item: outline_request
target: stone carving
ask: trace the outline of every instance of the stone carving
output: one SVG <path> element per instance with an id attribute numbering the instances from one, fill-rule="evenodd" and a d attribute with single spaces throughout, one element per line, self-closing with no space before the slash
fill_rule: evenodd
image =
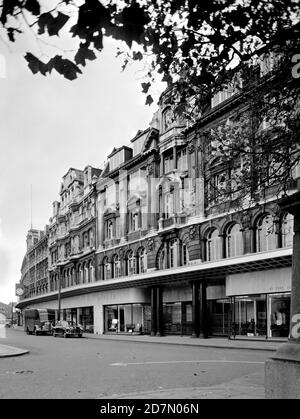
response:
<path id="1" fill-rule="evenodd" d="M 197 233 L 197 227 L 195 226 L 191 226 L 189 229 L 189 238 L 192 240 L 196 237 Z"/>
<path id="2" fill-rule="evenodd" d="M 153 238 L 149 238 L 147 242 L 147 247 L 148 251 L 153 251 L 154 247 L 154 240 Z"/>
<path id="3" fill-rule="evenodd" d="M 191 154 L 194 152 L 195 148 L 194 142 L 192 141 L 190 142 L 189 143 L 187 147 L 188 148 L 188 152 Z"/>

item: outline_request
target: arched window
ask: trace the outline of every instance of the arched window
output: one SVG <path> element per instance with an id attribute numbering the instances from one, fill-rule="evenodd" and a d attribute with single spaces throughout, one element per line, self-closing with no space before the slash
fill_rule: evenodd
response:
<path id="1" fill-rule="evenodd" d="M 84 276 L 83 272 L 83 268 L 82 265 L 79 265 L 78 271 L 79 277 L 79 284 L 82 284 L 84 281 L 83 274 Z"/>
<path id="2" fill-rule="evenodd" d="M 209 232 L 206 239 L 206 260 L 209 261 L 215 261 L 221 259 L 222 255 L 222 250 L 221 239 L 219 235 L 219 231 L 217 229 L 213 229 L 209 231 Z"/>
<path id="3" fill-rule="evenodd" d="M 92 260 L 89 263 L 89 269 L 88 282 L 93 282 L 95 279 L 95 275 L 94 264 Z"/>
<path id="4" fill-rule="evenodd" d="M 112 278 L 117 278 L 121 276 L 120 267 L 120 262 L 119 257 L 118 255 L 114 255 L 112 259 Z"/>
<path id="5" fill-rule="evenodd" d="M 241 228 L 239 224 L 232 224 L 232 225 L 228 227 L 226 233 L 225 237 L 226 253 L 226 257 L 233 257 L 242 255 L 244 252 L 243 236 L 241 230 Z"/>
<path id="6" fill-rule="evenodd" d="M 126 268 L 126 273 L 128 276 L 136 274 L 135 273 L 135 259 L 134 254 L 132 250 L 131 250 L 127 253 Z"/>
<path id="7" fill-rule="evenodd" d="M 293 244 L 293 236 L 294 222 L 294 218 L 292 214 L 288 213 L 287 212 L 282 219 L 281 231 L 282 243 L 282 247 L 291 247 Z"/>
<path id="8" fill-rule="evenodd" d="M 137 273 L 145 273 L 147 270 L 147 257 L 146 253 L 145 248 L 140 248 L 137 255 Z"/>
<path id="9" fill-rule="evenodd" d="M 267 251 L 275 249 L 276 247 L 277 240 L 274 225 L 273 219 L 271 215 L 265 215 L 258 220 L 256 231 L 256 251 L 259 252 Z"/>
<path id="10" fill-rule="evenodd" d="M 105 280 L 110 279 L 110 265 L 109 261 L 107 257 L 106 256 L 103 260 L 103 280 Z"/>
<path id="11" fill-rule="evenodd" d="M 94 233 L 93 229 L 90 229 L 89 234 L 89 241 L 90 247 L 94 247 Z"/>
<path id="12" fill-rule="evenodd" d="M 73 267 L 71 270 L 71 281 L 70 285 L 72 286 L 76 284 L 75 271 L 75 270 Z"/>
<path id="13" fill-rule="evenodd" d="M 161 270 L 166 268 L 165 263 L 165 249 L 162 249 L 159 255 L 158 266 L 160 270 L 161 268 Z"/>

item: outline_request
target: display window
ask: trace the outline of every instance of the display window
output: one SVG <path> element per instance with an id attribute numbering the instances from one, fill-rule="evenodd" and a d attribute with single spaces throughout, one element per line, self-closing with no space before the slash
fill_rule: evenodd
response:
<path id="1" fill-rule="evenodd" d="M 268 297 L 268 306 L 269 330 L 268 337 L 288 337 L 289 333 L 290 325 L 290 311 L 291 293 L 282 293 L 280 294 L 270 294 Z"/>
<path id="2" fill-rule="evenodd" d="M 120 305 L 104 306 L 104 319 L 105 325 L 104 329 L 106 333 L 143 333 L 147 334 L 150 333 L 151 325 L 151 309 L 150 305 L 140 304 L 123 304 L 125 305 Z"/>

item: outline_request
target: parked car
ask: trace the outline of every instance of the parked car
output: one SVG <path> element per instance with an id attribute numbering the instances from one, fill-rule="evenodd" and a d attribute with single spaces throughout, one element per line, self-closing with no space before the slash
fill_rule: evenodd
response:
<path id="1" fill-rule="evenodd" d="M 52 334 L 52 325 L 55 320 L 55 310 L 51 309 L 26 309 L 24 315 L 24 329 L 27 334 L 32 334 L 36 335 L 41 334 Z"/>
<path id="2" fill-rule="evenodd" d="M 54 337 L 58 336 L 62 336 L 66 338 L 70 336 L 76 336 L 81 338 L 82 336 L 83 331 L 82 327 L 78 325 L 73 322 L 64 320 L 61 320 L 56 322 L 55 326 L 52 327 L 52 332 Z"/>

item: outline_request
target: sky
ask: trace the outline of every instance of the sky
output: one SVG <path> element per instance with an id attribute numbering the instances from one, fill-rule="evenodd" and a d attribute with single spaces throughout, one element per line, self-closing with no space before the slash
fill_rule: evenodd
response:
<path id="1" fill-rule="evenodd" d="M 15 284 L 19 282 L 21 275 L 20 269 L 26 250 L 26 235 L 31 223 L 30 189 L 32 184 L 32 223 L 34 228 L 44 229 L 52 214 L 52 201 L 59 199 L 59 190 L 62 177 L 70 167 L 81 169 L 88 165 L 100 168 L 114 146 L 126 145 L 134 137 L 138 130 L 147 128 L 157 107 L 156 102 L 150 107 L 145 105 L 145 96 L 141 91 L 141 74 L 138 67 L 129 67 L 122 73 L 121 68 L 121 61 L 115 58 L 116 44 L 110 40 L 106 41 L 104 50 L 97 60 L 89 63 L 77 80 L 69 81 L 54 72 L 48 77 L 32 74 L 23 56 L 28 46 L 26 36 L 16 46 L 6 45 L 0 42 L 0 301 L 5 303 L 18 300 L 15 296 Z M 164 87 L 159 83 L 154 93 L 157 99 Z M 31 39 L 28 45 L 33 49 L 37 47 Z"/>

